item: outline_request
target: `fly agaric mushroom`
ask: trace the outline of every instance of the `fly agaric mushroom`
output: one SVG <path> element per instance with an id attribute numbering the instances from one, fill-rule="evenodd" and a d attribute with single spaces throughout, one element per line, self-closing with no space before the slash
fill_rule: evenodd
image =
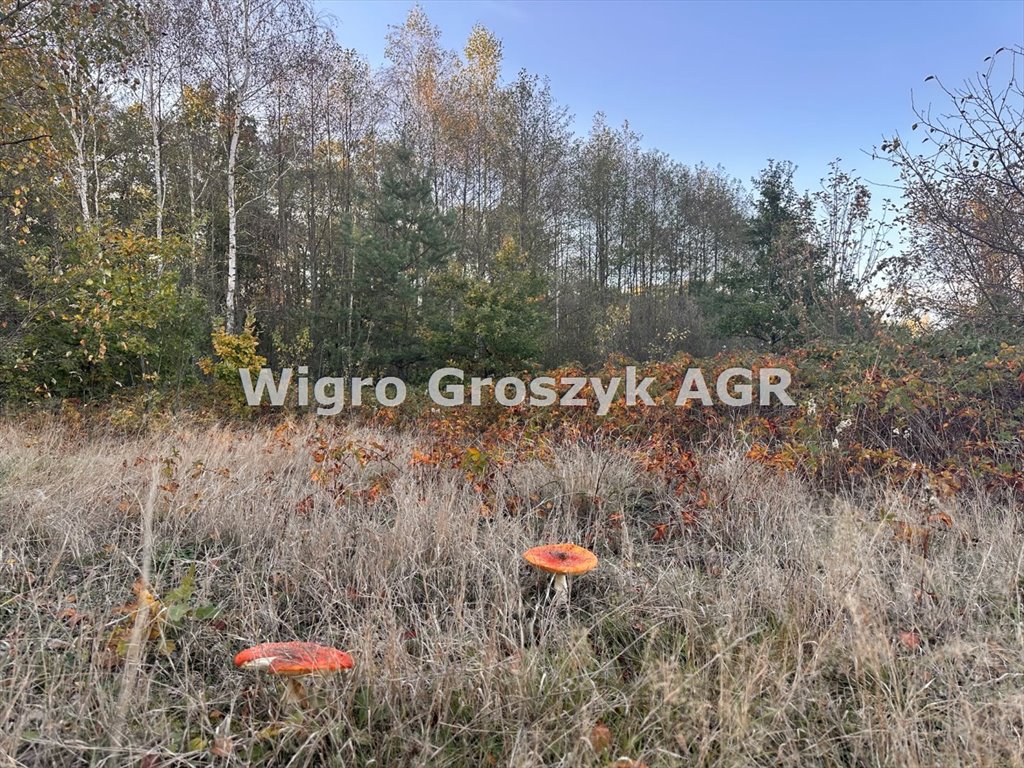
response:
<path id="1" fill-rule="evenodd" d="M 257 669 L 286 678 L 291 692 L 301 705 L 305 700 L 305 693 L 299 677 L 320 674 L 330 674 L 354 667 L 354 661 L 350 655 L 338 649 L 309 642 L 284 642 L 260 644 L 239 652 L 235 657 L 234 662 L 236 666 L 245 669 Z"/>
<path id="2" fill-rule="evenodd" d="M 598 563 L 596 555 L 585 548 L 571 543 L 544 545 L 532 548 L 523 553 L 523 557 L 532 565 L 541 570 L 555 575 L 554 584 L 557 599 L 568 600 L 567 576 L 583 574 L 595 568 Z"/>

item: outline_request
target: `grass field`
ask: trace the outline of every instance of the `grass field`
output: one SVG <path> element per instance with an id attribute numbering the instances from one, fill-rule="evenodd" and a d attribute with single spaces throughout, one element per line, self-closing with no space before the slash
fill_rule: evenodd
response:
<path id="1" fill-rule="evenodd" d="M 90 435 L 60 423 L 0 423 L 0 765 L 589 766 L 877 766 L 1024 766 L 1024 514 L 1014 503 L 967 488 L 937 508 L 897 488 L 869 485 L 836 498 L 750 462 L 728 441 L 697 453 L 711 502 L 692 526 L 652 536 L 652 521 L 680 503 L 635 465 L 597 443 L 565 447 L 551 461 L 524 461 L 498 476 L 489 505 L 463 473 L 411 462 L 425 436 L 355 430 L 351 440 L 391 446 L 390 460 L 346 463 L 332 491 L 311 477 L 310 423 L 280 429 L 176 423 L 145 436 Z M 286 697 L 282 681 L 232 666 L 233 655 L 255 642 L 314 640 L 349 650 L 357 664 L 349 673 L 310 682 L 306 706 Z M 598 553 L 599 567 L 572 582 L 569 608 L 544 602 L 549 580 L 522 561 L 522 550 L 549 541 L 577 541 Z M 142 577 L 151 588 L 150 600 L 132 587 Z"/>

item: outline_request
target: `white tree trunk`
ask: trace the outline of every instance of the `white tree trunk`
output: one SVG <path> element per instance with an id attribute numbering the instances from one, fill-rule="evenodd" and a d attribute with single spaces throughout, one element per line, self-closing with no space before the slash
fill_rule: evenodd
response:
<path id="1" fill-rule="evenodd" d="M 150 94 L 149 117 L 150 122 L 154 165 L 153 170 L 155 213 L 155 233 L 157 241 L 162 241 L 165 197 L 165 182 L 162 170 L 162 159 L 160 133 L 160 127 L 161 119 L 159 102 L 160 96 L 156 91 L 151 67 L 150 74 Z M 162 260 L 158 268 L 162 271 L 163 265 Z"/>
<path id="2" fill-rule="evenodd" d="M 99 218 L 100 214 L 100 190 L 101 186 L 99 168 L 98 135 L 95 123 L 91 124 L 92 132 L 92 162 L 93 184 L 93 213 L 95 217 Z"/>
<path id="3" fill-rule="evenodd" d="M 91 221 L 91 217 L 89 199 L 89 172 L 87 167 L 84 149 L 84 136 L 75 135 L 77 169 L 75 175 L 78 194 L 84 223 L 88 225 Z"/>
<path id="4" fill-rule="evenodd" d="M 349 248 L 350 260 L 349 289 L 348 297 L 347 316 L 347 344 L 349 352 L 349 363 L 351 368 L 351 363 L 354 356 L 354 293 L 356 274 L 356 247 Z M 346 372 L 352 374 L 352 370 Z"/>
<path id="5" fill-rule="evenodd" d="M 195 161 L 190 141 L 187 155 L 188 175 L 190 238 L 190 264 L 192 284 L 195 285 L 197 277 L 197 270 L 198 250 L 201 237 L 197 215 L 197 195 L 195 187 Z"/>
<path id="6" fill-rule="evenodd" d="M 237 256 L 237 208 L 235 194 L 235 187 L 236 165 L 240 126 L 240 114 L 237 110 L 232 119 L 231 133 L 229 143 L 227 169 L 227 201 L 228 223 L 227 279 L 226 302 L 226 333 L 234 333 L 236 324 Z"/>

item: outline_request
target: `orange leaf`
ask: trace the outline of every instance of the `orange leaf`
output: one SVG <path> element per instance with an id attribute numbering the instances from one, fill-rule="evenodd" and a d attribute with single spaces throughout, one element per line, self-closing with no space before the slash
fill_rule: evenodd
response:
<path id="1" fill-rule="evenodd" d="M 922 642 L 920 635 L 915 631 L 899 631 L 898 636 L 901 643 L 910 650 L 916 650 L 920 649 Z"/>
<path id="2" fill-rule="evenodd" d="M 767 447 L 759 443 L 751 447 L 746 454 L 746 457 L 755 461 L 763 461 L 770 455 Z"/>
<path id="3" fill-rule="evenodd" d="M 919 543 L 923 548 L 927 546 L 931 531 L 927 528 L 915 526 L 909 524 L 901 521 L 894 522 L 894 536 L 895 540 L 910 544 Z"/>
<path id="4" fill-rule="evenodd" d="M 424 464 L 428 465 L 433 463 L 433 458 L 429 453 L 425 453 L 418 450 L 413 450 L 410 465 L 413 466 L 420 464 Z"/>
<path id="5" fill-rule="evenodd" d="M 232 756 L 234 749 L 234 745 L 232 739 L 228 736 L 215 736 L 210 752 L 213 756 L 226 758 Z"/>
<path id="6" fill-rule="evenodd" d="M 58 615 L 58 618 L 67 622 L 68 626 L 73 627 L 86 620 L 87 620 L 87 616 L 77 611 L 73 606 L 69 606 L 61 611 Z"/>
<path id="7" fill-rule="evenodd" d="M 595 752 L 600 753 L 605 751 L 611 746 L 612 740 L 612 735 L 610 729 L 602 723 L 598 722 L 592 728 L 589 738 L 590 743 Z"/>

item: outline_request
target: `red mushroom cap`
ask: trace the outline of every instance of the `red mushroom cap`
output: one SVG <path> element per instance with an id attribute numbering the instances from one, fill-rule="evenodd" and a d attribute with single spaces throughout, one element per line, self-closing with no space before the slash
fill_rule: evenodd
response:
<path id="1" fill-rule="evenodd" d="M 261 669 L 273 674 L 288 676 L 299 676 L 317 673 L 330 673 L 352 668 L 355 663 L 350 655 L 338 649 L 309 642 L 285 642 L 260 644 L 242 651 L 236 655 L 234 662 L 237 667 Z"/>
<path id="2" fill-rule="evenodd" d="M 523 556 L 530 564 L 546 572 L 563 575 L 577 575 L 585 573 L 596 567 L 598 563 L 596 555 L 585 548 L 571 543 L 544 545 L 532 548 L 524 552 Z"/>

